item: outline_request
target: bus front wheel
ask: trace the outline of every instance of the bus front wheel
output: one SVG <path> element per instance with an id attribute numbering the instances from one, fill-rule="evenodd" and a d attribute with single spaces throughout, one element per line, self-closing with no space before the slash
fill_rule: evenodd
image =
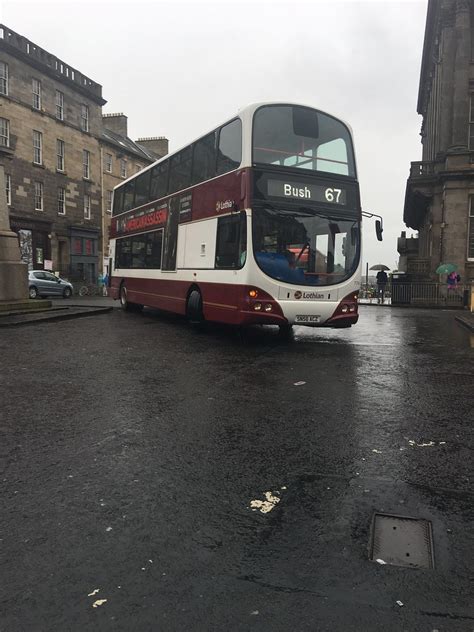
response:
<path id="1" fill-rule="evenodd" d="M 204 317 L 202 309 L 202 297 L 200 291 L 197 289 L 193 289 L 190 293 L 188 297 L 186 310 L 186 314 L 188 319 L 191 324 L 200 324 L 204 322 Z"/>

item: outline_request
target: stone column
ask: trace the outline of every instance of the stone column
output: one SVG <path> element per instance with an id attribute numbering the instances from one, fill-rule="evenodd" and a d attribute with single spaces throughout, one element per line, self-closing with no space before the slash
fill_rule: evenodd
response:
<path id="1" fill-rule="evenodd" d="M 452 147 L 467 150 L 468 129 L 469 117 L 469 99 L 465 97 L 469 86 L 470 70 L 470 39 L 471 35 L 470 24 L 470 16 L 469 3 L 465 0 L 457 0 L 456 7 L 455 27 L 454 31 L 456 43 L 456 47 L 454 71 L 453 110 Z"/>
<path id="2" fill-rule="evenodd" d="M 27 264 L 21 261 L 19 245 L 17 235 L 10 228 L 9 214 L 6 195 L 4 166 L 0 164 L 0 302 L 21 301 L 28 299 L 28 291 Z"/>

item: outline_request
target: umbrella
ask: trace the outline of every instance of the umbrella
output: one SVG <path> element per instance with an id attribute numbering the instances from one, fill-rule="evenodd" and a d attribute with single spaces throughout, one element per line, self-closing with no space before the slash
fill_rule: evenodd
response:
<path id="1" fill-rule="evenodd" d="M 391 269 L 387 266 L 383 264 L 377 264 L 371 267 L 370 266 L 370 270 L 383 270 L 387 271 Z"/>
<path id="2" fill-rule="evenodd" d="M 436 270 L 436 274 L 449 274 L 457 270 L 457 265 L 449 263 L 445 263 L 447 264 L 441 264 Z"/>

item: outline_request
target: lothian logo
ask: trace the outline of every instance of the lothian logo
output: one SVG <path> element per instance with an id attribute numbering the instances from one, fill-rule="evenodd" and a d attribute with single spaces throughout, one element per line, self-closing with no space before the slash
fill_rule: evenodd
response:
<path id="1" fill-rule="evenodd" d="M 302 295 L 302 292 L 300 291 L 296 291 L 294 295 L 294 298 L 297 299 L 301 299 Z"/>
<path id="2" fill-rule="evenodd" d="M 234 200 L 226 200 L 224 201 L 218 201 L 216 205 L 216 211 L 219 212 L 219 211 L 233 208 L 234 204 Z"/>

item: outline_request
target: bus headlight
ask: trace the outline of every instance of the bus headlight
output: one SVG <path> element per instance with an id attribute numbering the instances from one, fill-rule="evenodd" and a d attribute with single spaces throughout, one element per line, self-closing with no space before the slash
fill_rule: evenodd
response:
<path id="1" fill-rule="evenodd" d="M 348 311 L 348 307 L 347 305 L 343 305 L 341 309 L 342 314 L 343 313 L 347 313 Z"/>
<path id="2" fill-rule="evenodd" d="M 257 302 L 257 303 L 254 304 L 254 310 L 256 311 L 260 311 L 262 308 L 262 304 Z"/>
<path id="3" fill-rule="evenodd" d="M 268 312 L 272 311 L 272 305 L 269 303 L 267 303 L 264 308 L 265 311 Z"/>

